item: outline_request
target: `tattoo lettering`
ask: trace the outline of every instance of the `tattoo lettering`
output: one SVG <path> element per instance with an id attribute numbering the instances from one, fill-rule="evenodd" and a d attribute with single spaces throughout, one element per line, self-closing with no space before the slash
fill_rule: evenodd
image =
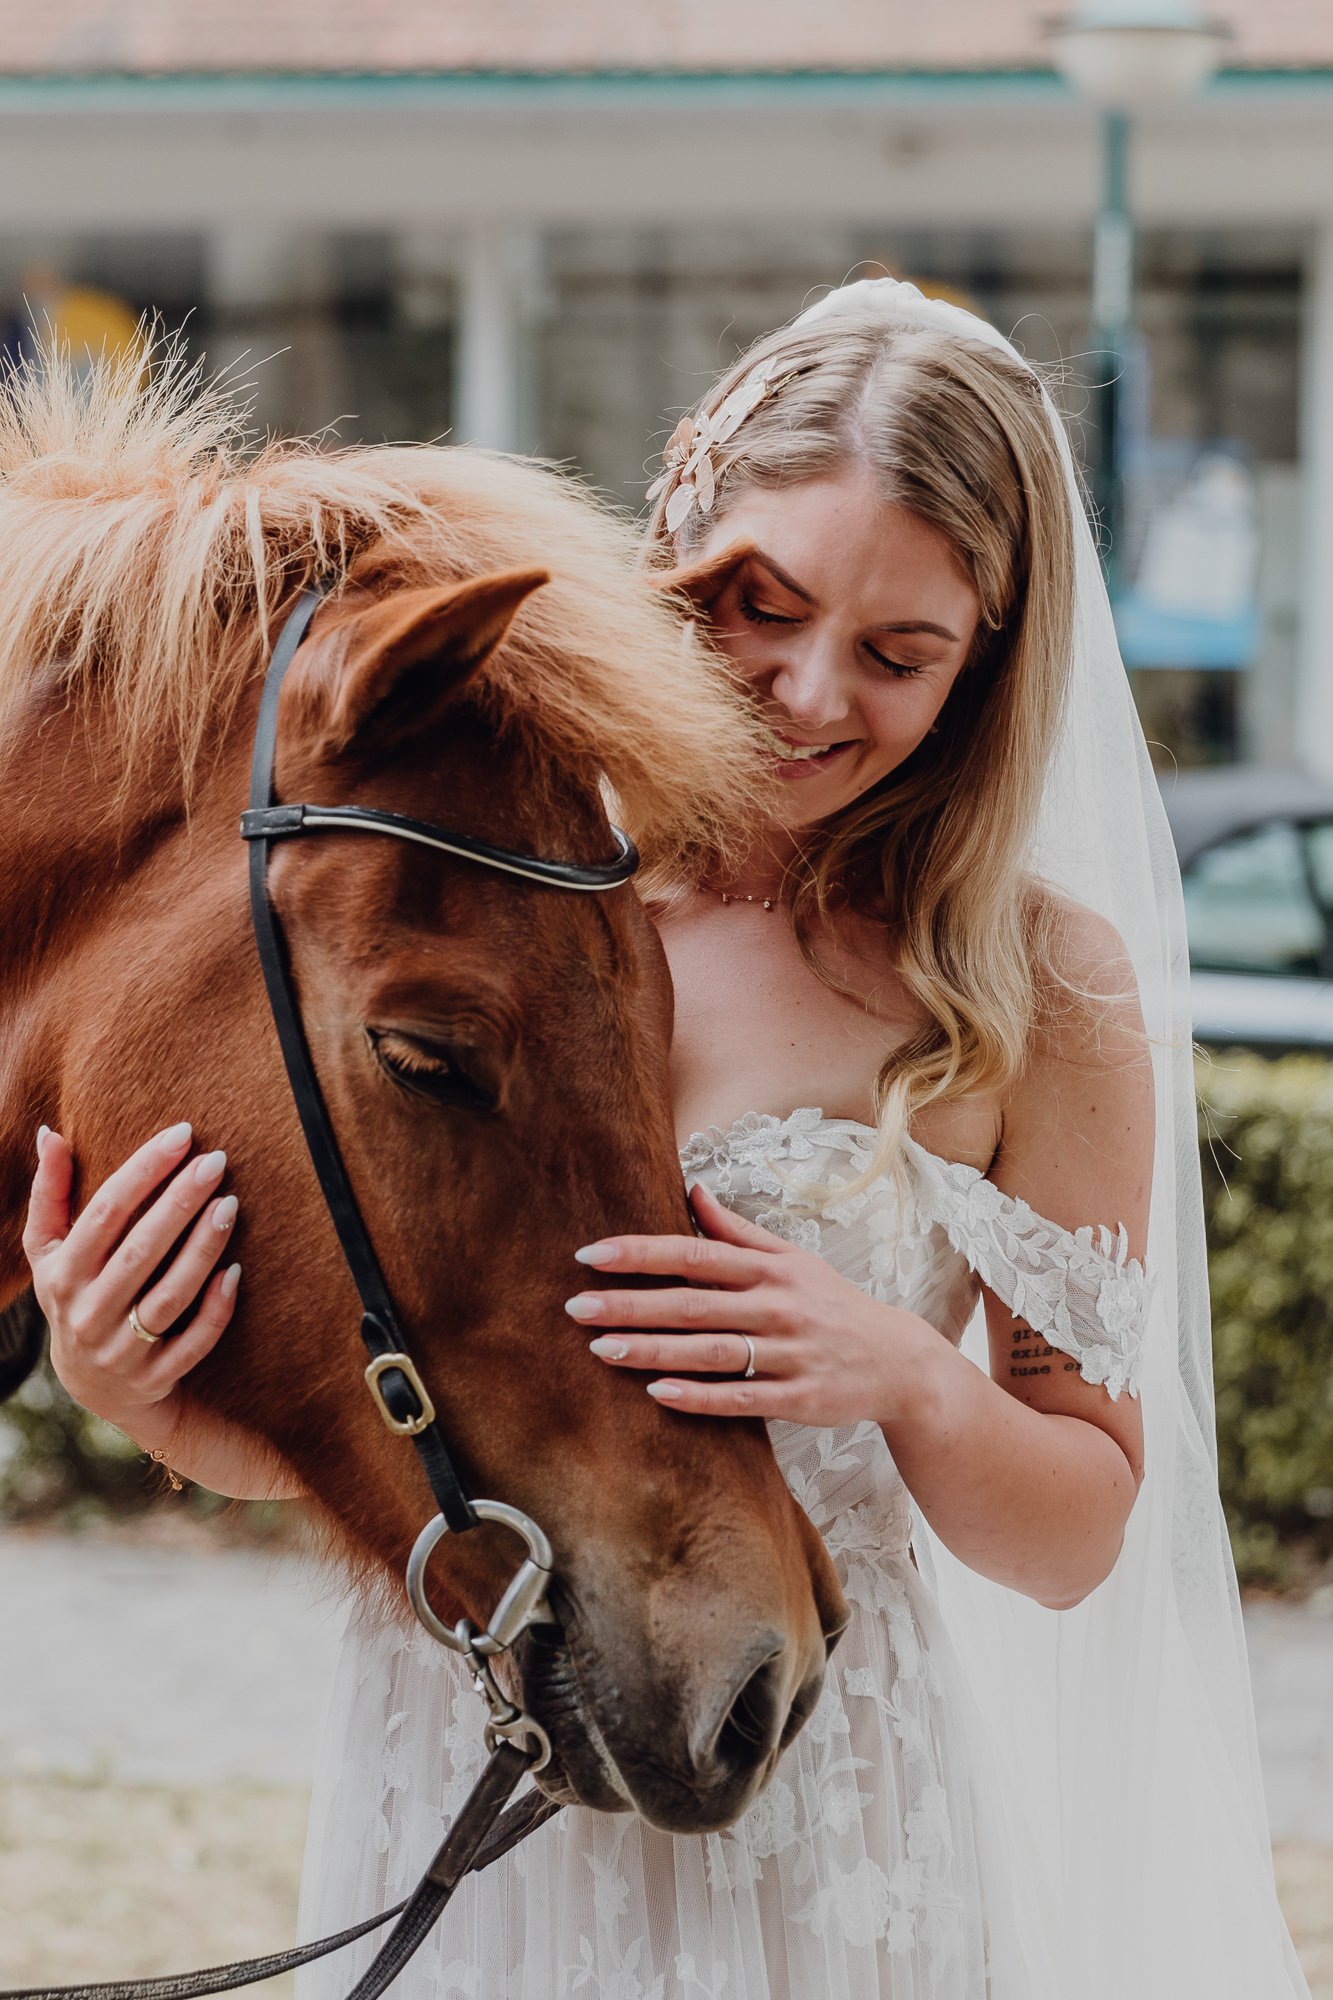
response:
<path id="1" fill-rule="evenodd" d="M 1054 1348 L 1023 1321 L 1015 1319 L 1012 1326 L 1009 1374 L 1012 1379 L 1050 1375 L 1054 1372 L 1077 1372 L 1077 1363 Z"/>

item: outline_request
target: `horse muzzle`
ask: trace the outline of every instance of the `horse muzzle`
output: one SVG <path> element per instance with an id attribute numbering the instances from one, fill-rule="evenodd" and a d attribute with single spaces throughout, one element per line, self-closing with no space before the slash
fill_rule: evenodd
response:
<path id="1" fill-rule="evenodd" d="M 577 1624 L 566 1627 L 535 1625 L 514 1650 L 524 1706 L 550 1737 L 551 1758 L 537 1780 L 548 1796 L 607 1812 L 634 1811 L 663 1831 L 685 1834 L 719 1830 L 735 1821 L 767 1782 L 780 1756 L 812 1711 L 821 1691 L 826 1657 L 837 1634 L 802 1643 L 755 1623 L 739 1642 L 716 1651 L 698 1648 L 688 1663 L 672 1661 L 670 1648 L 648 1647 L 637 1653 L 583 1644 Z"/>

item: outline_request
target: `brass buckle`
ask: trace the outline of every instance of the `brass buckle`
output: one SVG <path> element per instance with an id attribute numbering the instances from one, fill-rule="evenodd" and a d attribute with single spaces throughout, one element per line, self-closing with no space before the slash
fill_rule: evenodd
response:
<path id="1" fill-rule="evenodd" d="M 374 1357 L 364 1371 L 366 1381 L 386 1426 L 393 1434 L 401 1436 L 417 1436 L 434 1422 L 436 1413 L 428 1392 L 410 1356 L 402 1352 L 391 1351 Z M 400 1371 L 416 1395 L 420 1406 L 419 1416 L 403 1419 L 396 1418 L 386 1404 L 379 1378 L 388 1370 Z"/>

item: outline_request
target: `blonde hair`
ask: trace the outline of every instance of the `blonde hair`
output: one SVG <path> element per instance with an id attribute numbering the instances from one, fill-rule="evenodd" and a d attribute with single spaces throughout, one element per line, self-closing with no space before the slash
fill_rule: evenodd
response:
<path id="1" fill-rule="evenodd" d="M 542 761 L 611 785 L 622 820 L 658 869 L 689 867 L 692 853 L 731 843 L 765 791 L 749 721 L 699 649 L 684 647 L 677 609 L 635 575 L 635 530 L 553 469 L 478 450 L 406 446 L 326 450 L 304 440 L 254 445 L 239 398 L 201 380 L 169 342 L 146 359 L 142 347 L 80 366 L 55 350 L 0 380 L 0 733 L 21 726 L 29 704 L 63 692 L 95 729 L 109 808 L 145 786 L 186 798 L 263 670 L 278 622 L 301 588 L 347 582 L 384 590 L 442 584 L 494 570 L 546 566 L 552 580 L 524 603 L 509 637 L 470 683 L 501 721 L 515 717 Z"/>
<path id="2" fill-rule="evenodd" d="M 1036 374 L 992 346 L 851 302 L 808 326 L 796 324 L 760 339 L 710 391 L 699 414 L 710 416 L 756 366 L 771 359 L 777 387 L 712 454 L 717 496 L 708 520 L 693 511 L 676 538 L 667 535 L 663 492 L 648 523 L 648 562 L 655 567 L 681 561 L 745 491 L 834 476 L 852 462 L 871 467 L 884 498 L 944 533 L 974 586 L 981 608 L 976 643 L 938 719 L 938 728 L 886 779 L 803 838 L 802 864 L 787 882 L 791 921 L 805 957 L 826 984 L 847 991 L 822 958 L 817 933 L 844 907 L 882 923 L 898 976 L 926 1016 L 926 1024 L 884 1060 L 874 1087 L 880 1135 L 875 1160 L 859 1182 L 900 1169 L 903 1135 L 926 1106 L 1012 1085 L 1024 1065 L 1044 992 L 1062 986 L 1062 907 L 1025 866 L 1069 674 L 1074 602 L 1074 525 L 1057 436 Z"/>

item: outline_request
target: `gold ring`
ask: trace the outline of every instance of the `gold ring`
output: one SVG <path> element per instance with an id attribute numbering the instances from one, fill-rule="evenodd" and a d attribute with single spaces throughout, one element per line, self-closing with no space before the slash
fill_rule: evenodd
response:
<path id="1" fill-rule="evenodd" d="M 164 1337 L 160 1334 L 155 1334 L 144 1327 L 139 1317 L 137 1305 L 132 1305 L 129 1310 L 128 1318 L 131 1330 L 136 1338 L 146 1343 L 152 1344 Z"/>

